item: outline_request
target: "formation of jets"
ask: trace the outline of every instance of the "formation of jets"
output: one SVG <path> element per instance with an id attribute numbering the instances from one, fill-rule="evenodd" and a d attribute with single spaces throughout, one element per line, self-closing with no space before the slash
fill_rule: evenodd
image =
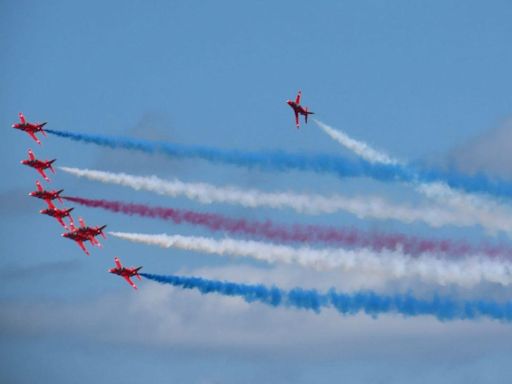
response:
<path id="1" fill-rule="evenodd" d="M 36 181 L 37 190 L 29 193 L 29 196 L 35 197 L 43 200 L 47 203 L 47 208 L 40 210 L 40 213 L 55 218 L 66 231 L 62 235 L 62 237 L 75 241 L 86 255 L 91 255 L 83 243 L 89 242 L 94 246 L 101 247 L 98 236 L 106 237 L 103 231 L 107 225 L 99 226 L 87 226 L 82 218 L 79 218 L 79 226 L 76 226 L 70 212 L 75 208 L 57 208 L 54 202 L 56 200 L 63 204 L 61 196 L 63 189 L 57 190 L 45 190 L 39 181 Z M 21 164 L 34 168 L 47 182 L 51 182 L 44 171 L 48 169 L 55 175 L 55 171 L 52 165 L 56 160 L 38 160 L 30 148 L 28 151 L 28 159 L 22 160 Z M 18 129 L 24 131 L 35 141 L 39 144 L 42 142 L 37 138 L 36 133 L 40 133 L 46 137 L 46 133 L 43 128 L 48 123 L 32 123 L 27 121 L 22 113 L 19 113 L 20 122 L 12 125 L 12 128 Z M 108 272 L 123 277 L 134 289 L 138 289 L 131 279 L 132 276 L 142 280 L 139 271 L 142 267 L 123 267 L 118 256 L 114 260 L 116 267 L 108 270 Z M 301 91 L 299 90 L 295 100 L 296 101 L 288 100 L 287 104 L 293 109 L 295 116 L 296 127 L 299 128 L 299 116 L 303 115 L 307 124 L 308 116 L 314 113 L 301 105 Z M 64 218 L 68 218 L 69 226 L 65 223 Z"/>
<path id="2" fill-rule="evenodd" d="M 88 255 L 90 254 L 83 243 L 88 241 L 94 246 L 102 247 L 97 236 L 106 237 L 103 231 L 107 225 L 99 226 L 87 226 L 82 218 L 79 218 L 79 225 L 77 228 L 71 215 L 74 208 L 59 208 L 53 203 L 56 200 L 63 204 L 61 194 L 64 189 L 56 190 L 45 190 L 39 180 L 36 181 L 36 189 L 27 195 L 44 200 L 47 204 L 47 208 L 39 210 L 40 213 L 55 218 L 66 231 L 61 236 L 75 241 L 84 252 Z M 52 165 L 57 159 L 49 160 L 38 160 L 33 152 L 30 148 L 28 151 L 28 159 L 22 160 L 21 163 L 35 169 L 47 182 L 51 182 L 44 171 L 48 169 L 55 175 L 55 170 Z M 27 122 L 23 114 L 19 112 L 20 123 L 13 124 L 12 127 L 26 132 L 39 144 L 42 142 L 34 135 L 39 132 L 46 136 L 46 134 L 43 128 L 47 123 L 35 123 Z M 136 287 L 130 279 L 131 275 L 140 278 L 138 271 L 143 267 L 133 268 L 125 268 L 121 266 L 118 258 L 115 258 L 117 268 L 114 268 L 110 271 L 123 277 L 136 289 Z M 66 217 L 70 221 L 68 226 L 64 220 Z"/>

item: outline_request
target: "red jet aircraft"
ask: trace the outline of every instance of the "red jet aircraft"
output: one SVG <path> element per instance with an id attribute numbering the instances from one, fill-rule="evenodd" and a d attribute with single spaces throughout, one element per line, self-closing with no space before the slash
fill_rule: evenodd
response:
<path id="1" fill-rule="evenodd" d="M 49 168 L 52 172 L 53 173 L 55 174 L 55 170 L 53 169 L 52 165 L 56 160 L 57 159 L 41 161 L 43 160 L 37 160 L 31 149 L 29 149 L 28 153 L 29 159 L 23 160 L 20 163 L 29 166 L 33 168 L 41 174 L 46 181 L 50 181 L 48 177 L 46 175 L 44 171 L 44 170 Z"/>
<path id="2" fill-rule="evenodd" d="M 114 262 L 115 260 L 116 268 L 112 268 L 107 271 L 109 272 L 118 275 L 122 277 L 135 289 L 137 289 L 137 286 L 131 281 L 130 277 L 135 276 L 140 280 L 142 280 L 138 272 L 142 267 L 143 266 L 137 267 L 123 267 L 118 257 L 115 257 Z"/>
<path id="3" fill-rule="evenodd" d="M 55 206 L 52 201 L 56 199 L 58 199 L 62 204 L 63 202 L 61 198 L 60 195 L 63 191 L 63 189 L 57 191 L 57 190 L 48 191 L 43 189 L 39 181 L 36 181 L 37 191 L 30 192 L 29 195 L 30 196 L 36 197 L 45 200 L 49 207 L 50 208 L 55 208 Z"/>
<path id="4" fill-rule="evenodd" d="M 86 226 L 82 218 L 79 217 L 80 227 L 76 228 L 72 222 L 70 224 L 70 228 L 69 232 L 63 233 L 62 236 L 69 239 L 74 240 L 85 253 L 89 256 L 89 253 L 85 247 L 83 242 L 90 241 L 93 246 L 101 246 L 100 242 L 94 237 L 100 235 L 106 238 L 102 230 L 106 227 L 106 225 L 99 227 L 90 227 Z"/>
<path id="5" fill-rule="evenodd" d="M 287 104 L 294 110 L 296 125 L 297 128 L 299 128 L 299 114 L 304 116 L 305 118 L 305 122 L 307 125 L 308 115 L 310 114 L 314 114 L 314 112 L 308 111 L 308 108 L 300 105 L 301 93 L 301 91 L 299 90 L 295 101 L 289 100 L 287 100 Z"/>
<path id="6" fill-rule="evenodd" d="M 106 225 L 93 227 L 86 226 L 85 221 L 81 218 L 79 218 L 80 227 L 78 229 L 83 235 L 89 237 L 90 240 L 92 244 L 101 247 L 101 245 L 97 239 L 94 237 L 100 235 L 105 239 L 107 238 L 106 237 L 103 231 L 104 228 L 106 228 Z"/>
<path id="7" fill-rule="evenodd" d="M 47 135 L 43 129 L 43 127 L 47 124 L 46 122 L 42 123 L 33 123 L 27 122 L 23 114 L 20 111 L 19 115 L 20 123 L 16 123 L 12 125 L 13 128 L 18 129 L 24 131 L 29 135 L 39 144 L 41 144 L 40 140 L 35 136 L 36 131 L 37 132 L 41 132 L 45 137 Z"/>
<path id="8" fill-rule="evenodd" d="M 49 207 L 48 209 L 40 210 L 40 213 L 43 214 L 53 217 L 67 230 L 68 228 L 64 222 L 63 219 L 64 217 L 68 217 L 70 222 L 70 225 L 74 223 L 72 217 L 69 213 L 75 208 L 63 209 L 58 209 L 54 207 Z"/>

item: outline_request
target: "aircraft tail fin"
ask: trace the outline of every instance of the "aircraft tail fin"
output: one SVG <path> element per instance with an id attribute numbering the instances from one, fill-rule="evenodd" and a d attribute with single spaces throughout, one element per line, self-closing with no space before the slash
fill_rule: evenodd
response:
<path id="1" fill-rule="evenodd" d="M 142 269 L 142 266 L 141 266 L 135 269 L 136 274 L 135 272 L 136 277 L 140 280 L 142 280 L 142 279 L 138 272 L 139 272 L 140 269 Z"/>
<path id="2" fill-rule="evenodd" d="M 307 106 L 305 109 L 305 119 L 306 125 L 308 120 L 308 115 L 314 114 L 314 112 L 308 110 Z"/>
<path id="3" fill-rule="evenodd" d="M 51 173 L 55 174 L 55 171 L 52 165 L 56 160 L 57 159 L 52 159 L 54 160 L 49 161 L 49 169 L 53 172 Z"/>

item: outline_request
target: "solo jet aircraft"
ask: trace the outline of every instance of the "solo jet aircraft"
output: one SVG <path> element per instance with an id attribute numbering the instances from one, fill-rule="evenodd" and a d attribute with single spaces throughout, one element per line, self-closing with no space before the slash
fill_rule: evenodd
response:
<path id="1" fill-rule="evenodd" d="M 47 123 L 46 122 L 42 123 L 33 123 L 27 122 L 23 114 L 20 111 L 19 115 L 20 123 L 16 123 L 12 125 L 12 128 L 18 129 L 24 131 L 29 135 L 39 144 L 41 144 L 40 140 L 35 136 L 36 131 L 37 132 L 41 132 L 45 137 L 47 135 L 46 134 L 43 128 Z"/>
<path id="2" fill-rule="evenodd" d="M 53 217 L 67 230 L 68 228 L 64 222 L 63 219 L 64 217 L 68 217 L 70 222 L 70 225 L 74 223 L 72 217 L 69 213 L 75 208 L 63 209 L 58 209 L 54 207 L 50 207 L 47 209 L 40 210 L 40 213 L 43 214 Z"/>
<path id="3" fill-rule="evenodd" d="M 122 277 L 135 289 L 137 289 L 137 286 L 131 281 L 130 277 L 135 276 L 140 280 L 142 280 L 138 272 L 142 267 L 143 266 L 137 267 L 123 267 L 118 257 L 115 257 L 114 262 L 115 260 L 116 268 L 112 268 L 107 271 L 109 272 L 118 275 Z"/>
<path id="4" fill-rule="evenodd" d="M 89 241 L 94 246 L 102 247 L 101 245 L 95 236 L 101 235 L 106 238 L 102 230 L 107 226 L 105 225 L 98 227 L 90 227 L 86 226 L 82 218 L 79 218 L 80 225 L 77 229 L 72 221 L 70 224 L 70 230 L 67 232 L 62 234 L 63 237 L 70 239 L 76 242 L 83 251 L 89 256 L 89 251 L 85 248 L 84 242 Z"/>
<path id="5" fill-rule="evenodd" d="M 57 199 L 58 200 L 62 203 L 63 203 L 62 199 L 60 195 L 63 191 L 63 189 L 59 190 L 54 190 L 48 191 L 43 189 L 39 181 L 36 181 L 36 183 L 37 191 L 30 192 L 28 196 L 36 197 L 45 200 L 49 207 L 50 208 L 55 208 L 55 205 L 53 204 L 53 200 Z"/>
<path id="6" fill-rule="evenodd" d="M 287 104 L 294 110 L 296 125 L 297 128 L 299 128 L 299 115 L 303 115 L 305 118 L 305 122 L 307 125 L 308 115 L 313 114 L 315 113 L 310 111 L 309 111 L 307 107 L 304 107 L 300 105 L 301 95 L 301 91 L 299 90 L 295 101 L 289 100 L 287 100 Z"/>
<path id="7" fill-rule="evenodd" d="M 53 169 L 52 165 L 56 160 L 57 159 L 49 160 L 44 160 L 44 161 L 36 159 L 35 155 L 34 154 L 30 148 L 28 152 L 29 159 L 23 160 L 22 159 L 21 164 L 23 164 L 33 168 L 40 173 L 45 180 L 49 182 L 50 180 L 46 175 L 44 171 L 44 170 L 49 168 L 52 172 L 53 173 L 55 174 L 55 170 Z"/>

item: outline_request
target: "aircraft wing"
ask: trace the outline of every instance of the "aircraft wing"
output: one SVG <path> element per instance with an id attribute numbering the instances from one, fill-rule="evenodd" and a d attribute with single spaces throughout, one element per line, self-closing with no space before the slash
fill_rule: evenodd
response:
<path id="1" fill-rule="evenodd" d="M 35 160 L 35 156 L 33 152 L 31 152 L 33 151 L 29 149 L 28 154 L 30 160 Z"/>
<path id="2" fill-rule="evenodd" d="M 36 169 L 46 181 L 50 181 L 46 174 L 45 174 L 44 170 L 37 168 Z"/>
<path id="3" fill-rule="evenodd" d="M 115 260 L 116 267 L 120 269 L 122 268 L 122 265 L 119 259 L 120 258 L 115 257 L 114 262 Z"/>
<path id="4" fill-rule="evenodd" d="M 87 255 L 89 256 L 90 255 L 88 251 L 85 247 L 82 240 L 76 240 L 76 241 L 79 246 L 86 254 Z"/>
<path id="5" fill-rule="evenodd" d="M 49 208 L 52 209 L 52 208 L 55 209 L 56 207 L 53 203 L 51 199 L 45 199 L 46 202 Z"/>
<path id="6" fill-rule="evenodd" d="M 298 91 L 298 93 L 296 99 L 296 104 L 300 104 L 301 95 L 301 91 Z"/>
<path id="7" fill-rule="evenodd" d="M 62 218 L 60 217 L 55 217 L 58 222 L 66 229 L 67 229 L 67 227 Z"/>
<path id="8" fill-rule="evenodd" d="M 137 289 L 137 287 L 131 280 L 128 276 L 123 276 L 124 279 L 135 289 Z"/>
<path id="9" fill-rule="evenodd" d="M 102 246 L 100 242 L 92 235 L 89 238 L 89 240 L 93 246 L 96 246 L 101 248 Z"/>
<path id="10" fill-rule="evenodd" d="M 19 118 L 21 123 L 24 124 L 26 123 L 25 117 L 24 117 L 23 113 L 20 112 L 19 114 Z"/>
<path id="11" fill-rule="evenodd" d="M 38 191 L 42 192 L 43 190 L 43 189 L 39 181 L 36 181 L 36 186 L 38 190 Z"/>
<path id="12" fill-rule="evenodd" d="M 299 127 L 299 115 L 298 111 L 295 111 L 295 115 L 296 125 L 298 129 Z"/>
<path id="13" fill-rule="evenodd" d="M 79 223 L 81 227 L 85 227 L 86 226 L 85 224 L 85 220 L 84 222 L 83 218 L 79 217 Z"/>
<path id="14" fill-rule="evenodd" d="M 33 140 L 37 142 L 39 144 L 41 144 L 40 140 L 36 137 L 34 133 L 32 132 L 27 131 L 27 134 L 31 136 Z"/>

